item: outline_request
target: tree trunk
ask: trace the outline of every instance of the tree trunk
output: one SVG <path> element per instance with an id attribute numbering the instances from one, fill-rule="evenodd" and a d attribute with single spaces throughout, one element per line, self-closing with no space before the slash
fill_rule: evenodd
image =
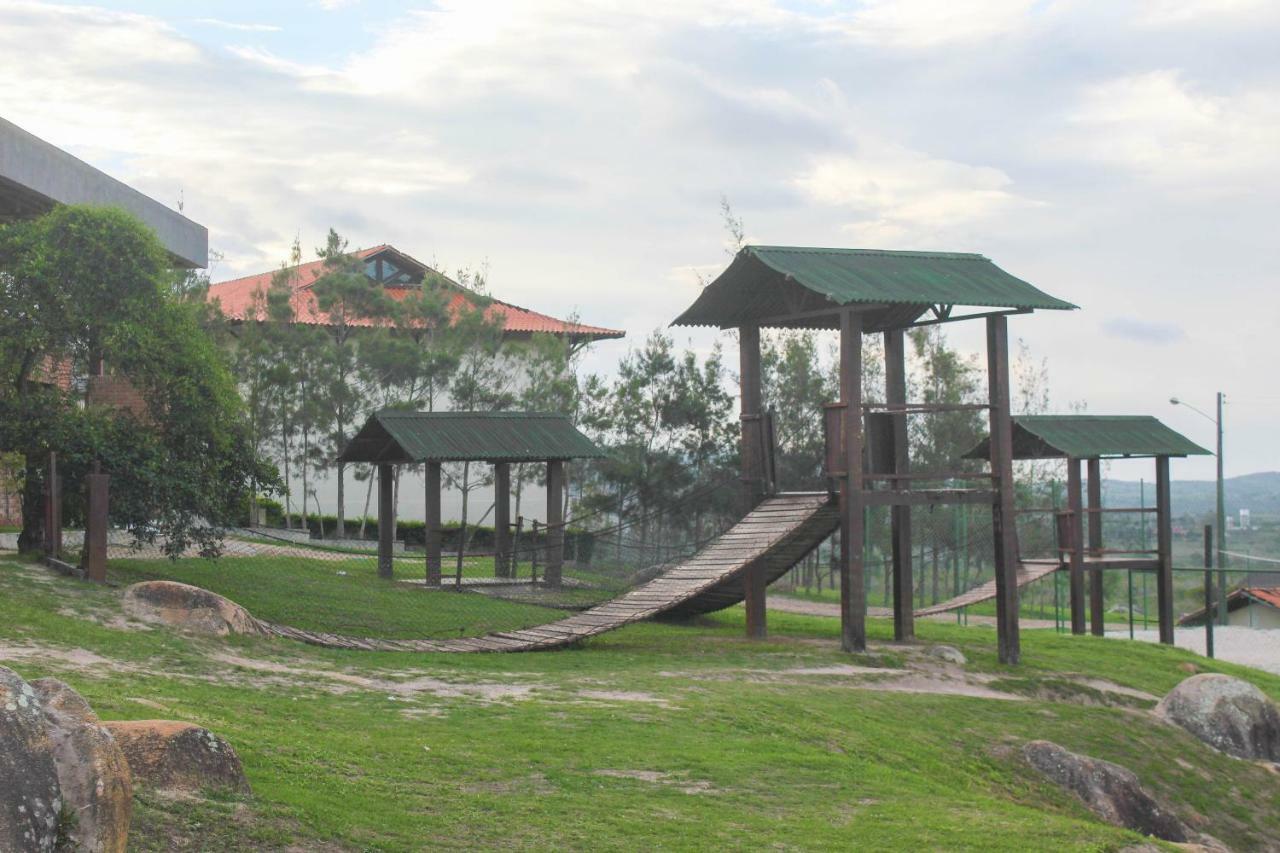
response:
<path id="1" fill-rule="evenodd" d="M 44 541 L 45 523 L 43 502 L 44 462 L 36 455 L 27 457 L 26 470 L 21 496 L 23 526 L 18 538 L 18 548 L 20 553 L 33 553 L 40 550 Z"/>
<path id="2" fill-rule="evenodd" d="M 463 558 L 465 549 L 469 495 L 469 462 L 463 462 L 464 468 L 462 482 L 462 502 L 456 562 L 456 570 L 459 583 L 463 572 Z"/>
<path id="3" fill-rule="evenodd" d="M 345 463 L 337 462 L 337 491 L 336 528 L 335 537 L 340 540 L 345 539 Z"/>
<path id="4" fill-rule="evenodd" d="M 291 493 L 290 470 L 289 439 L 288 428 L 282 423 L 282 439 L 284 474 L 285 529 L 291 529 L 292 525 L 291 520 Z"/>
<path id="5" fill-rule="evenodd" d="M 358 538 L 364 539 L 367 525 L 369 509 L 373 487 L 374 475 L 372 472 L 368 479 L 368 483 L 364 505 L 359 529 Z"/>

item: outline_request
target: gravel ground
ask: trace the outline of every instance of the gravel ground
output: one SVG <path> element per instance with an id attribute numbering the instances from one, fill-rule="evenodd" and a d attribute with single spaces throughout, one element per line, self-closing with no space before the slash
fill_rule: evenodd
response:
<path id="1" fill-rule="evenodd" d="M 1214 633 L 1215 657 L 1227 661 L 1250 666 L 1280 675 L 1280 630 L 1274 629 L 1269 630 L 1234 626 L 1215 626 Z M 1179 647 L 1201 654 L 1205 653 L 1205 631 L 1203 627 L 1175 629 L 1175 644 Z M 1136 630 L 1133 637 L 1138 641 L 1158 642 L 1158 630 Z M 1128 639 L 1127 629 L 1122 632 L 1109 632 L 1108 636 Z"/>

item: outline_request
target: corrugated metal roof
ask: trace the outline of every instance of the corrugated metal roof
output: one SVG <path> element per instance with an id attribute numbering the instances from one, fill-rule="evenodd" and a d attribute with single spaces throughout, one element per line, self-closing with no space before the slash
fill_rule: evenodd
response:
<path id="1" fill-rule="evenodd" d="M 766 318 L 850 304 L 880 304 L 894 307 L 868 319 L 867 328 L 886 328 L 909 323 L 934 304 L 1017 309 L 1073 309 L 1077 306 L 1049 295 L 1006 272 L 980 254 L 770 246 L 744 246 L 724 272 L 706 287 L 695 303 L 675 320 L 673 325 L 707 325 L 725 328 L 754 323 L 765 325 L 798 325 L 766 322 Z M 802 323 L 811 326 L 830 326 L 830 319 Z"/>
<path id="2" fill-rule="evenodd" d="M 1037 415 L 1013 417 L 1014 459 L 1056 458 L 1101 458 L 1212 455 L 1152 416 L 1055 415 Z M 989 441 L 985 439 L 965 456 L 969 458 L 987 458 Z"/>
<path id="3" fill-rule="evenodd" d="M 623 331 L 562 320 L 505 302 L 493 299 L 488 309 L 491 315 L 500 318 L 507 333 L 547 333 L 595 340 L 624 337 Z M 212 284 L 208 289 L 207 300 L 218 305 L 225 316 L 234 321 L 265 320 L 264 312 L 256 300 L 258 294 L 266 294 L 276 270 Z M 296 323 L 312 325 L 328 325 L 329 317 L 319 307 L 311 286 L 323 271 L 323 260 L 315 260 L 290 269 L 293 293 L 290 301 Z M 387 252 L 412 262 L 424 270 L 430 269 L 391 246 L 386 244 L 351 252 L 356 257 L 367 261 Z M 446 278 L 457 290 L 449 306 L 456 315 L 467 298 L 465 289 Z M 387 286 L 388 295 L 399 301 L 419 288 L 414 286 Z M 382 321 L 358 317 L 348 319 L 349 324 L 359 326 L 378 326 Z"/>
<path id="4" fill-rule="evenodd" d="M 522 412 L 418 412 L 389 410 L 375 413 L 342 452 L 337 461 L 403 464 L 430 461 L 534 462 L 553 459 L 596 458 L 604 456 L 603 452 L 563 415 Z"/>

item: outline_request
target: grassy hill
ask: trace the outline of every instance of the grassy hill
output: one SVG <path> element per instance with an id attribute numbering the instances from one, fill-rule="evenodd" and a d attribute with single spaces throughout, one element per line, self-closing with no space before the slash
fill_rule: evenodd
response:
<path id="1" fill-rule="evenodd" d="M 68 580 L 29 563 L 0 559 L 0 662 L 29 678 L 57 675 L 82 692 L 104 719 L 180 718 L 204 725 L 230 739 L 244 762 L 255 795 L 179 802 L 138 794 L 131 850 L 387 850 L 505 848 L 619 850 L 669 848 L 1120 850 L 1141 838 L 1104 824 L 1021 761 L 1020 744 L 1039 737 L 1129 767 L 1185 820 L 1241 851 L 1274 845 L 1280 825 L 1280 787 L 1268 770 L 1223 756 L 1147 714 L 1153 702 L 1195 668 L 1242 675 L 1280 699 L 1280 678 L 1153 645 L 1027 631 L 1023 667 L 999 666 L 992 629 L 923 623 L 920 645 L 892 645 L 888 623 L 872 621 L 872 653 L 854 658 L 839 652 L 837 621 L 771 613 L 769 642 L 745 642 L 740 608 L 691 625 L 641 624 L 560 653 L 467 656 L 346 652 L 257 638 L 194 638 L 129 622 L 120 611 L 120 590 Z M 965 667 L 946 666 L 923 652 L 934 642 L 954 643 L 970 658 Z"/>

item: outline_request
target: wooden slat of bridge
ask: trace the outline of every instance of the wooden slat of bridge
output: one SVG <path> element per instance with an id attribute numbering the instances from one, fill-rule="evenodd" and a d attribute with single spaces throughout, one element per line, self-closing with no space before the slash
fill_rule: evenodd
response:
<path id="1" fill-rule="evenodd" d="M 993 579 L 958 596 L 931 606 L 913 611 L 916 617 L 935 615 L 948 612 L 994 599 L 996 595 L 995 579 Z M 1049 561 L 1028 561 L 1019 562 L 1017 574 L 1017 586 L 1021 588 L 1058 570 L 1063 564 L 1055 560 Z"/>
<path id="2" fill-rule="evenodd" d="M 556 622 L 479 637 L 435 640 L 391 640 L 353 637 L 299 629 L 258 620 L 259 628 L 266 634 L 326 647 L 368 650 L 439 652 L 531 651 L 562 647 L 660 614 L 689 615 L 720 610 L 743 600 L 743 577 L 749 568 L 763 567 L 766 584 L 776 580 L 835 530 L 837 522 L 836 508 L 826 493 L 781 494 L 765 501 L 701 552 L 679 563 L 655 579 L 605 603 Z"/>

